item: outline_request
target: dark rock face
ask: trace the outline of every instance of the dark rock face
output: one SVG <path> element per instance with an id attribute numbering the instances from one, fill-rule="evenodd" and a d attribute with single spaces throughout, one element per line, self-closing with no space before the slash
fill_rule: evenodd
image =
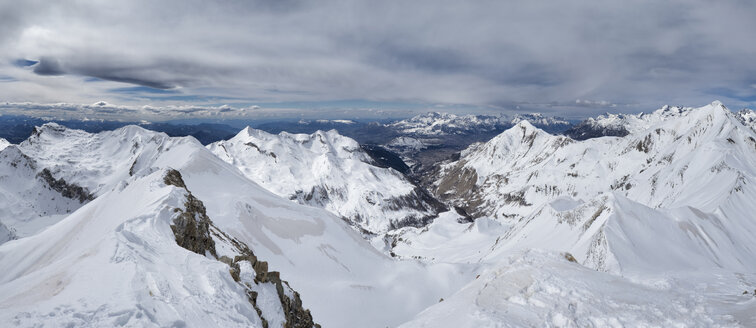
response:
<path id="1" fill-rule="evenodd" d="M 606 136 L 612 136 L 623 137 L 629 134 L 629 131 L 624 127 L 611 127 L 599 126 L 592 124 L 587 121 L 584 121 L 565 131 L 564 134 L 575 140 L 586 140 L 588 139 Z"/>
<path id="2" fill-rule="evenodd" d="M 283 327 L 290 328 L 302 328 L 321 327 L 315 323 L 309 310 L 304 309 L 299 293 L 294 290 L 292 299 L 285 294 L 284 288 L 291 288 L 286 281 L 281 280 L 279 272 L 273 271 L 268 271 L 268 263 L 264 261 L 259 261 L 250 249 L 245 245 L 234 239 L 232 239 L 240 254 L 236 256 L 230 264 L 232 277 L 236 271 L 235 281 L 239 282 L 239 262 L 244 261 L 250 262 L 256 274 L 255 281 L 258 283 L 271 283 L 275 285 L 277 293 L 283 309 L 286 321 Z M 257 293 L 250 291 L 249 296 L 253 301 L 255 309 L 261 314 L 261 310 L 256 306 Z M 264 321 L 264 326 L 268 323 Z"/>
<path id="3" fill-rule="evenodd" d="M 170 170 L 165 174 L 164 178 L 164 182 L 168 185 L 172 185 L 183 189 L 187 189 L 187 188 L 179 171 L 175 170 Z"/>
<path id="4" fill-rule="evenodd" d="M 396 229 L 408 226 L 417 227 L 423 227 L 429 224 L 438 216 L 436 213 L 447 211 L 448 207 L 435 198 L 428 192 L 424 189 L 420 187 L 416 187 L 412 192 L 404 196 L 392 198 L 387 200 L 389 209 L 398 210 L 404 208 L 411 208 L 423 211 L 427 211 L 434 214 L 420 217 L 410 216 L 398 221 L 391 222 L 391 229 Z"/>
<path id="5" fill-rule="evenodd" d="M 246 287 L 249 301 L 260 317 L 264 327 L 268 327 L 268 323 L 257 303 L 258 294 L 247 286 L 240 279 L 241 268 L 239 263 L 248 260 L 255 272 L 255 284 L 270 283 L 275 285 L 279 300 L 284 311 L 285 321 L 284 328 L 304 328 L 321 327 L 314 322 L 310 311 L 303 307 L 299 292 L 293 291 L 293 299 L 286 295 L 285 288 L 291 289 L 287 281 L 281 280 L 279 272 L 269 271 L 267 262 L 259 260 L 248 246 L 217 228 L 208 217 L 203 203 L 189 192 L 179 171 L 170 169 L 164 176 L 164 183 L 184 189 L 188 192 L 184 205 L 184 209 L 175 209 L 178 215 L 174 218 L 172 228 L 178 245 L 186 249 L 201 255 L 210 254 L 214 258 L 228 265 L 231 277 L 238 283 Z M 237 255 L 232 259 L 226 256 L 218 257 L 215 246 L 215 238 L 221 242 L 230 244 L 236 251 Z"/>
<path id="6" fill-rule="evenodd" d="M 404 209 L 414 209 L 423 212 L 427 212 L 430 214 L 421 216 L 414 215 L 410 215 L 398 220 L 392 220 L 390 223 L 390 229 L 397 229 L 408 226 L 417 227 L 423 227 L 427 225 L 437 218 L 439 213 L 447 211 L 448 207 L 437 199 L 429 192 L 425 189 L 416 185 L 413 191 L 402 196 L 389 198 L 385 199 L 384 210 L 397 211 Z M 345 199 L 346 195 L 343 190 L 336 189 L 332 189 L 327 186 L 314 186 L 309 192 L 299 191 L 289 197 L 290 200 L 294 200 L 302 204 L 306 204 L 319 207 L 323 207 L 332 199 Z M 366 220 L 360 214 L 350 217 L 342 217 L 343 220 L 357 229 L 362 233 L 367 235 L 371 235 L 374 233 L 363 229 L 356 223 Z"/>
<path id="7" fill-rule="evenodd" d="M 81 203 L 93 200 L 95 198 L 87 189 L 74 184 L 69 184 L 63 179 L 55 179 L 49 169 L 45 168 L 37 175 L 54 190 L 60 193 L 64 197 L 72 199 L 77 199 Z"/>
<path id="8" fill-rule="evenodd" d="M 185 207 L 183 210 L 178 208 L 174 210 L 180 214 L 175 217 L 171 226 L 175 236 L 177 244 L 182 247 L 198 254 L 204 255 L 208 252 L 217 258 L 214 240 L 210 237 L 209 229 L 211 222 L 207 214 L 203 203 L 200 201 L 189 192 L 186 198 Z M 164 177 L 164 183 L 185 189 L 186 187 L 180 173 L 175 170 L 170 170 Z"/>
<path id="9" fill-rule="evenodd" d="M 374 161 L 373 165 L 383 168 L 392 168 L 404 174 L 408 174 L 411 168 L 396 154 L 382 147 L 375 145 L 361 145 L 362 150 L 364 150 Z"/>
<path id="10" fill-rule="evenodd" d="M 439 179 L 438 185 L 434 191 L 439 198 L 452 204 L 458 213 L 463 212 L 467 218 L 473 219 L 485 214 L 480 208 L 483 203 L 483 198 L 479 193 L 479 189 L 476 184 L 478 176 L 476 171 L 465 167 L 465 162 L 461 161 Z M 434 176 L 438 177 L 439 172 L 434 172 Z"/>

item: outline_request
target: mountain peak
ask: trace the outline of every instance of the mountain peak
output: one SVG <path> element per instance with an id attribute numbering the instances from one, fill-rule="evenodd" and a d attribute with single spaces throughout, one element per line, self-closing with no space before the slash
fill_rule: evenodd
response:
<path id="1" fill-rule="evenodd" d="M 0 139 L 0 151 L 1 151 L 11 145 L 12 144 L 5 139 L 1 138 Z"/>
<path id="2" fill-rule="evenodd" d="M 721 107 L 722 109 L 726 109 L 726 108 L 722 102 L 718 100 L 715 100 L 710 103 L 710 106 L 715 107 Z"/>
<path id="3" fill-rule="evenodd" d="M 246 140 L 252 138 L 264 138 L 273 135 L 269 133 L 262 130 L 257 129 L 247 126 L 238 132 L 232 139 L 235 140 Z"/>
<path id="4" fill-rule="evenodd" d="M 64 126 L 54 122 L 47 122 L 40 126 L 35 126 L 34 129 L 34 134 L 38 135 L 42 133 L 49 132 L 58 133 L 63 132 L 68 129 Z"/>
<path id="5" fill-rule="evenodd" d="M 521 120 L 514 126 L 529 130 L 537 130 L 537 128 L 531 124 L 528 120 Z"/>
<path id="6" fill-rule="evenodd" d="M 540 135 L 552 135 L 533 125 L 530 121 L 526 120 L 522 120 L 517 122 L 513 127 L 503 132 L 502 135 L 506 134 L 511 135 L 518 137 L 522 137 Z"/>

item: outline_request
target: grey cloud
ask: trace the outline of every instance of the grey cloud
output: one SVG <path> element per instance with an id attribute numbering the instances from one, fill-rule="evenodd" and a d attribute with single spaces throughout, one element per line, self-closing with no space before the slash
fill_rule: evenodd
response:
<path id="1" fill-rule="evenodd" d="M 588 107 L 599 107 L 603 108 L 610 107 L 617 107 L 617 104 L 614 104 L 608 101 L 602 100 L 599 101 L 582 99 L 578 99 L 575 101 L 575 105 L 579 106 Z"/>
<path id="2" fill-rule="evenodd" d="M 45 117 L 53 116 L 57 114 L 64 118 L 83 118 L 93 116 L 101 116 L 112 119 L 132 119 L 136 116 L 157 120 L 192 117 L 197 118 L 226 117 L 230 118 L 241 117 L 255 111 L 260 111 L 261 107 L 255 105 L 249 106 L 232 106 L 228 105 L 212 106 L 197 106 L 193 105 L 173 106 L 154 106 L 148 105 L 140 106 L 112 104 L 104 101 L 99 101 L 92 104 L 52 103 L 38 103 L 30 102 L 14 103 L 8 102 L 0 104 L 0 111 L 7 114 L 18 114 Z"/>
<path id="3" fill-rule="evenodd" d="M 62 75 L 66 73 L 66 72 L 62 67 L 60 63 L 57 59 L 49 57 L 41 57 L 36 65 L 35 64 L 33 69 L 34 73 L 41 75 Z"/>
<path id="4" fill-rule="evenodd" d="M 751 39 L 756 27 L 756 3 L 749 1 L 637 1 L 597 3 L 593 1 L 547 2 L 478 2 L 440 1 L 387 2 L 367 1 L 226 1 L 222 2 L 137 0 L 126 2 L 64 2 L 53 4 L 19 3 L 7 9 L 15 14 L 6 21 L 0 20 L 0 48 L 19 58 L 41 60 L 32 70 L 39 75 L 63 75 L 67 78 L 89 77 L 159 89 L 180 89 L 183 95 L 209 96 L 218 99 L 245 99 L 249 102 L 319 102 L 346 99 L 360 99 L 388 103 L 407 102 L 502 110 L 529 108 L 569 116 L 577 113 L 588 115 L 608 107 L 629 111 L 654 109 L 666 103 L 692 105 L 709 103 L 714 96 L 735 107 L 752 105 L 756 44 Z M 145 104 L 138 95 L 115 94 L 95 85 L 82 87 L 78 99 L 118 99 L 137 107 Z M 167 99 L 155 106 L 174 109 L 177 113 L 237 113 L 228 109 L 193 110 L 192 103 L 172 103 Z M 70 96 L 42 85 L 46 100 Z M 0 98 L 14 97 L 14 82 L 10 82 Z M 737 90 L 715 95 L 710 90 Z M 23 81 L 22 75 L 3 74 Z"/>

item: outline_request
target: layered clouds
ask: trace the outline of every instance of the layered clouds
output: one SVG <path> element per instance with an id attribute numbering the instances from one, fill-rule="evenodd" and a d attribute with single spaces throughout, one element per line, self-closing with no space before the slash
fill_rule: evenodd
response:
<path id="1" fill-rule="evenodd" d="M 0 101 L 10 104 L 91 104 L 101 100 L 138 111 L 123 111 L 124 115 L 139 115 L 147 108 L 180 116 L 182 108 L 204 108 L 196 113 L 223 113 L 222 104 L 237 111 L 255 105 L 280 111 L 313 111 L 340 106 L 356 116 L 376 107 L 388 109 L 414 103 L 412 109 L 442 105 L 448 108 L 474 108 L 479 111 L 543 111 L 570 117 L 608 111 L 636 111 L 652 109 L 664 104 L 698 105 L 718 98 L 732 107 L 752 106 L 755 101 L 756 45 L 751 39 L 756 27 L 756 5 L 749 1 L 670 1 L 596 2 L 420 1 L 407 2 L 343 1 L 136 1 L 1 2 L 0 12 Z M 70 105 L 83 108 L 94 105 Z"/>

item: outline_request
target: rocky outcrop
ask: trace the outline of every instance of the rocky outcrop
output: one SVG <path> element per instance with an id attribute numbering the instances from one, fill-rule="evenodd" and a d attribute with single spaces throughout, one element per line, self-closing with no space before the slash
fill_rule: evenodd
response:
<path id="1" fill-rule="evenodd" d="M 92 200 L 95 198 L 87 189 L 71 183 L 67 183 L 64 179 L 55 179 L 49 169 L 44 168 L 37 176 L 50 186 L 49 187 L 58 192 L 63 196 L 67 198 L 79 200 L 80 204 Z"/>
<path id="2" fill-rule="evenodd" d="M 386 207 L 392 210 L 400 210 L 404 208 L 409 208 L 417 210 L 418 212 L 433 213 L 438 213 L 448 211 L 448 207 L 444 204 L 436 199 L 427 191 L 420 187 L 416 187 L 411 193 L 401 196 L 388 199 Z M 437 214 L 423 215 L 425 216 L 414 215 L 410 215 L 399 220 L 391 221 L 391 229 L 397 229 L 408 226 L 417 227 L 422 227 L 427 225 L 437 218 Z"/>
<path id="3" fill-rule="evenodd" d="M 178 213 L 174 218 L 171 227 L 173 231 L 178 245 L 195 253 L 212 257 L 229 266 L 229 273 L 235 281 L 246 288 L 249 301 L 260 317 L 265 328 L 269 326 L 268 321 L 258 304 L 258 293 L 252 288 L 252 284 L 264 284 L 269 283 L 274 285 L 283 311 L 285 328 L 304 328 L 321 327 L 314 322 L 310 311 L 303 307 L 299 293 L 293 290 L 286 281 L 282 280 L 279 272 L 269 270 L 267 262 L 259 260 L 248 246 L 227 234 L 215 226 L 207 215 L 204 204 L 188 190 L 179 171 L 170 169 L 164 176 L 164 184 L 181 188 L 187 191 L 186 199 L 183 209 L 177 207 L 174 211 Z M 255 273 L 254 281 L 244 281 L 241 277 L 241 262 L 249 262 Z M 216 248 L 216 242 L 227 244 L 237 254 L 232 258 L 226 255 L 219 257 Z"/>
<path id="4" fill-rule="evenodd" d="M 217 255 L 214 242 L 209 232 L 211 222 L 207 214 L 203 203 L 191 194 L 186 187 L 180 173 L 175 170 L 170 170 L 164 177 L 164 183 L 181 188 L 186 189 L 188 193 L 184 205 L 184 209 L 177 208 L 173 210 L 179 214 L 174 218 L 171 227 L 174 233 L 178 245 L 182 247 L 198 254 L 204 255 L 208 253 L 217 258 Z"/>
<path id="5" fill-rule="evenodd" d="M 250 263 L 255 272 L 255 283 L 270 283 L 275 286 L 279 300 L 282 306 L 285 318 L 284 328 L 300 328 L 321 327 L 315 324 L 310 311 L 303 307 L 299 293 L 292 290 L 287 281 L 281 280 L 279 272 L 273 271 L 269 271 L 267 262 L 258 260 L 254 253 L 244 244 L 235 239 L 230 237 L 221 231 L 214 227 L 214 232 L 217 238 L 228 240 L 234 247 L 239 254 L 232 259 L 224 256 L 220 260 L 230 266 L 230 273 L 236 282 L 243 283 L 240 277 L 241 268 L 239 263 L 246 261 Z M 263 317 L 262 312 L 257 305 L 258 293 L 249 289 L 248 294 L 250 299 L 258 313 L 264 321 L 264 325 L 268 324 Z M 293 297 L 288 296 L 285 289 L 291 290 Z"/>
<path id="6" fill-rule="evenodd" d="M 476 183 L 478 180 L 478 176 L 475 170 L 465 167 L 463 162 L 451 168 L 450 172 L 445 172 L 441 176 L 439 171 L 434 172 L 433 177 L 438 178 L 439 183 L 434 191 L 440 199 L 453 205 L 457 211 L 465 213 L 465 217 L 477 217 L 483 215 L 484 212 L 481 207 L 483 200 L 479 192 L 479 189 Z"/>
<path id="7" fill-rule="evenodd" d="M 624 126 L 603 126 L 596 124 L 594 124 L 590 121 L 584 121 L 564 131 L 564 134 L 575 140 L 586 140 L 588 139 L 606 136 L 611 136 L 624 137 L 630 133 Z"/>

